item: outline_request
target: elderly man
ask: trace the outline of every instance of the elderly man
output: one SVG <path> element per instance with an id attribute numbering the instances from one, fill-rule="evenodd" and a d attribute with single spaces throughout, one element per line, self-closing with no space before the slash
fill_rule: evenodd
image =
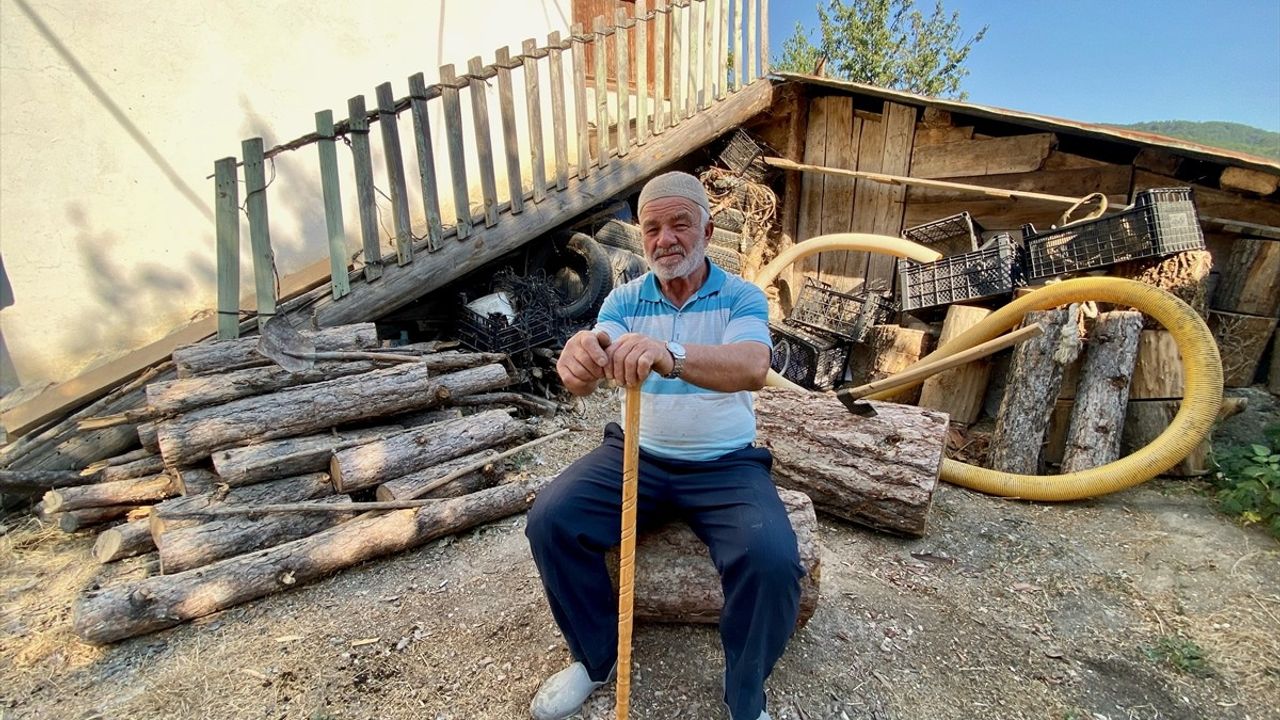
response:
<path id="1" fill-rule="evenodd" d="M 762 387 L 771 362 L 766 299 L 759 289 L 711 264 L 704 255 L 713 229 L 706 192 L 694 176 L 671 172 L 651 180 L 640 193 L 639 212 L 645 253 L 651 272 L 614 290 L 604 302 L 595 328 L 572 336 L 558 361 L 558 373 L 572 394 L 588 395 L 606 378 L 627 386 L 642 382 L 638 518 L 641 531 L 677 518 L 687 523 L 707 546 L 721 577 L 725 601 L 719 628 L 725 654 L 724 699 L 733 720 L 768 720 L 763 685 L 791 636 L 798 614 L 802 570 L 794 534 L 770 476 L 772 457 L 766 449 L 754 447 L 755 423 L 751 391 Z M 553 615 L 576 662 L 545 681 L 530 705 L 535 720 L 561 720 L 575 714 L 588 697 L 612 678 L 617 652 L 617 602 L 604 561 L 604 552 L 619 543 L 623 434 L 617 423 L 607 425 L 602 444 L 566 469 L 537 499 L 528 516 L 527 534 Z"/>

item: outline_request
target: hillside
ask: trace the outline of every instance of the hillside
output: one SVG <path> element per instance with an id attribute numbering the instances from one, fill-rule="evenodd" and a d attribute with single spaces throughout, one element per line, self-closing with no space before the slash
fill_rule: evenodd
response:
<path id="1" fill-rule="evenodd" d="M 1176 120 L 1164 121 L 1151 121 L 1117 126 L 1123 128 L 1165 135 L 1207 145 L 1254 154 L 1265 157 L 1280 159 L 1280 134 L 1238 123 L 1218 121 L 1200 122 Z"/>

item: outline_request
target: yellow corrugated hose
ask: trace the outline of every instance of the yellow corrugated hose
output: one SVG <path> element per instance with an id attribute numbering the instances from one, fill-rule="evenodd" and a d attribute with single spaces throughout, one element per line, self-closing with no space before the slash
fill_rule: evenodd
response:
<path id="1" fill-rule="evenodd" d="M 1041 501 L 1070 501 L 1103 495 L 1135 486 L 1177 465 L 1203 441 L 1210 431 L 1221 404 L 1223 383 L 1221 363 L 1216 344 L 1206 324 L 1190 306 L 1166 291 L 1136 281 L 1112 277 L 1088 277 L 1047 285 L 1002 307 L 919 362 L 946 357 L 987 341 L 1018 325 L 1027 312 L 1051 309 L 1068 303 L 1097 301 L 1132 307 L 1152 316 L 1172 334 L 1183 360 L 1184 400 L 1169 426 L 1148 445 L 1114 462 L 1079 472 L 1053 476 L 1024 475 L 994 471 L 945 458 L 941 472 L 941 480 L 993 495 Z M 923 262 L 938 258 L 937 252 L 900 238 L 865 234 L 842 234 L 814 238 L 788 249 L 759 273 L 754 282 L 764 289 L 782 270 L 796 260 L 823 251 L 857 250 L 886 253 Z M 767 385 L 799 388 L 771 372 Z M 871 395 L 869 399 L 884 400 L 905 389 Z"/>

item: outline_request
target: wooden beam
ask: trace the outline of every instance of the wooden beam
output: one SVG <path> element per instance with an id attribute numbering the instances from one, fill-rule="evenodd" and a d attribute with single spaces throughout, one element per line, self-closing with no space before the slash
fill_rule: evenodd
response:
<path id="1" fill-rule="evenodd" d="M 239 278 L 240 260 L 239 255 L 240 237 L 239 196 L 236 160 L 233 156 L 215 162 L 217 287 L 217 333 L 220 339 L 238 338 L 239 330 Z M 20 434 L 34 424 L 12 420 L 6 412 L 4 425 L 9 433 Z"/>
<path id="2" fill-rule="evenodd" d="M 566 189 L 568 184 L 567 125 L 567 117 L 565 107 L 565 90 L 560 32 L 554 32 L 548 35 L 549 57 L 549 73 L 552 113 L 552 128 L 556 174 L 556 189 L 562 191 Z"/>
<path id="3" fill-rule="evenodd" d="M 505 46 L 495 50 L 495 63 L 497 70 L 501 124 L 503 133 L 507 176 L 511 206 L 509 211 L 513 214 L 519 214 L 523 209 L 523 199 L 522 176 L 515 116 L 511 71 L 507 66 L 510 62 L 510 50 Z"/>
<path id="4" fill-rule="evenodd" d="M 334 136 L 333 115 L 332 110 L 323 110 L 315 114 L 317 134 L 322 138 L 317 144 L 329 253 L 331 281 L 331 290 L 336 300 L 350 293 L 347 264 L 347 251 L 338 166 Z"/>
<path id="5" fill-rule="evenodd" d="M 533 203 L 542 202 L 546 194 L 545 146 L 543 140 L 539 74 L 535 53 L 537 49 L 535 40 L 530 38 L 524 40 L 522 44 L 523 63 L 526 85 L 526 96 L 527 118 L 530 148 Z"/>
<path id="6" fill-rule="evenodd" d="M 607 65 L 605 27 L 605 19 L 598 15 L 593 22 L 594 96 L 596 124 L 596 165 L 603 170 L 609 166 L 609 125 L 607 79 Z"/>
<path id="7" fill-rule="evenodd" d="M 478 55 L 468 60 L 468 73 L 471 77 L 470 82 L 470 96 L 484 208 L 484 225 L 491 228 L 497 221 L 498 208 L 491 135 L 487 105 L 487 85 L 478 76 L 484 72 L 484 63 Z"/>
<path id="8" fill-rule="evenodd" d="M 413 239 L 410 222 L 404 165 L 398 129 L 398 122 L 393 91 L 390 82 L 385 82 L 377 86 L 378 119 L 384 154 L 384 160 L 391 204 L 398 264 L 403 265 L 412 261 Z"/>
<path id="9" fill-rule="evenodd" d="M 359 95 L 348 99 L 348 108 L 351 146 L 361 229 L 365 279 L 372 282 L 382 275 L 382 264 L 378 221 L 367 116 L 364 96 Z"/>
<path id="10" fill-rule="evenodd" d="M 435 160 L 427 102 L 427 90 L 423 73 L 416 73 L 408 78 L 411 112 L 413 121 L 424 212 L 427 223 L 426 245 L 429 252 L 435 252 L 439 247 L 442 234 L 442 225 L 439 204 L 439 193 L 436 177 Z"/>
<path id="11" fill-rule="evenodd" d="M 617 150 L 619 158 L 626 156 L 630 148 L 630 101 L 628 55 L 630 48 L 628 42 L 628 34 L 625 28 L 627 21 L 627 14 L 625 8 L 619 7 L 615 9 L 614 22 L 616 29 L 614 33 L 615 48 L 616 78 L 615 82 L 618 119 L 617 124 Z"/>
<path id="12" fill-rule="evenodd" d="M 586 49 L 584 41 L 578 39 L 584 32 L 582 23 L 573 24 L 572 37 L 573 84 L 577 141 L 577 177 L 583 181 L 589 177 L 591 164 L 585 78 Z"/>
<path id="13" fill-rule="evenodd" d="M 1275 192 L 1280 186 L 1280 176 L 1249 169 L 1236 167 L 1229 167 L 1224 169 L 1219 178 L 1219 184 L 1224 189 L 1241 190 L 1261 195 L 1268 195 Z"/>
<path id="14" fill-rule="evenodd" d="M 1058 140 L 1052 133 L 1033 134 L 922 146 L 915 149 L 910 164 L 912 175 L 919 178 L 943 178 L 1028 172 L 1040 169 Z"/>
<path id="15" fill-rule="evenodd" d="M 243 141 L 242 146 L 246 192 L 245 202 L 249 221 L 250 237 L 255 284 L 255 303 L 259 327 L 275 314 L 276 304 L 276 290 L 275 285 L 276 269 L 270 237 L 264 153 L 264 144 L 262 138 L 254 138 Z"/>
<path id="16" fill-rule="evenodd" d="M 472 228 L 461 111 L 461 104 L 454 65 L 444 65 L 439 70 L 439 78 L 442 86 L 441 95 L 443 106 L 456 220 L 456 236 L 458 240 L 463 240 L 471 236 Z"/>

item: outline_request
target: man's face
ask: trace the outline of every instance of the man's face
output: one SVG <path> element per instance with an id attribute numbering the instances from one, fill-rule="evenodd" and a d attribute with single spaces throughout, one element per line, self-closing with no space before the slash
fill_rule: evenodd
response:
<path id="1" fill-rule="evenodd" d="M 704 224 L 699 206 L 686 198 L 672 197 L 655 199 L 647 203 L 641 211 L 640 218 L 645 256 L 650 268 L 660 280 L 666 281 L 691 275 L 702 265 L 712 229 L 710 221 Z"/>

